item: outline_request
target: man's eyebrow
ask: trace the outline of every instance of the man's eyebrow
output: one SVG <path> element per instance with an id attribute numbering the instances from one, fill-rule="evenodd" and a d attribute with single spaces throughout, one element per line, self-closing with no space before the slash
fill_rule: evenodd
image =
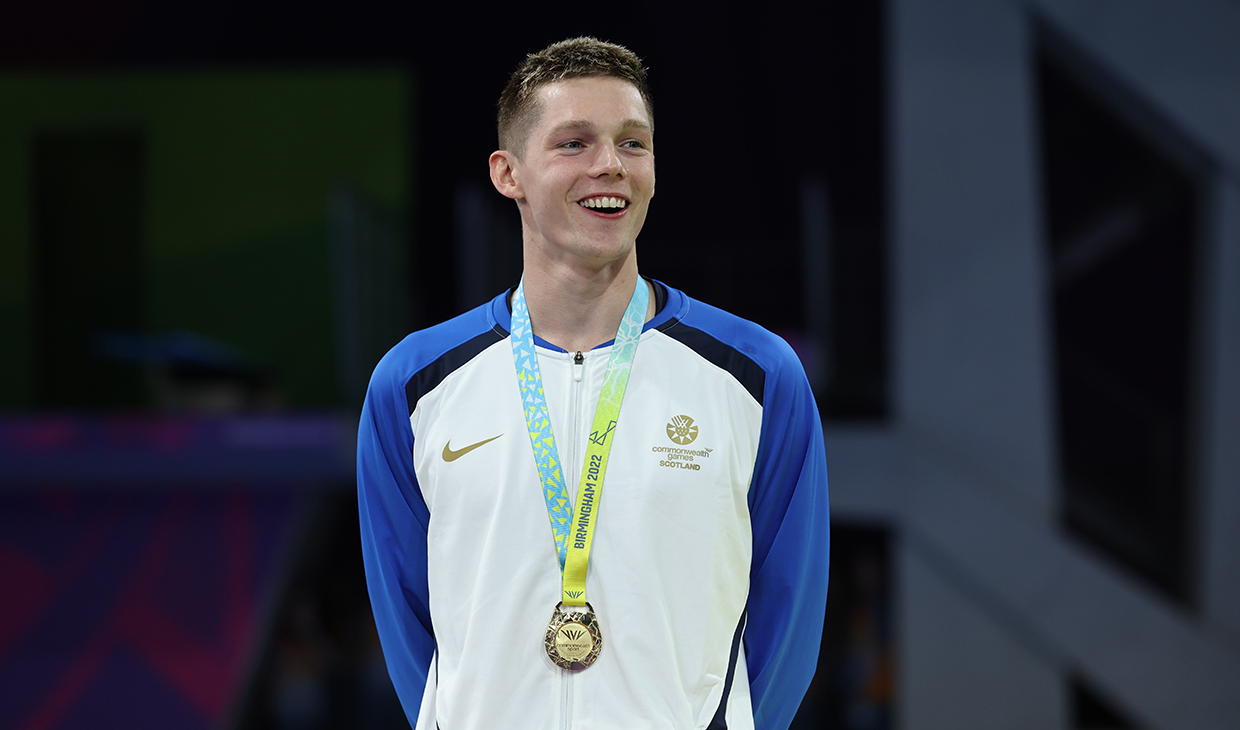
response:
<path id="1" fill-rule="evenodd" d="M 574 120 L 568 120 L 557 125 L 551 130 L 551 135 L 565 131 L 594 131 L 597 127 L 592 121 L 585 119 L 576 119 Z M 643 120 L 632 118 L 621 121 L 620 129 L 632 129 L 636 128 L 648 131 L 651 129 L 651 125 L 647 122 Z"/>
<path id="2" fill-rule="evenodd" d="M 551 130 L 552 134 L 564 131 L 577 130 L 592 130 L 594 127 L 593 123 L 588 120 L 582 119 L 564 121 Z"/>
<path id="3" fill-rule="evenodd" d="M 647 121 L 643 120 L 630 118 L 625 120 L 621 124 L 621 128 L 626 129 L 631 129 L 635 128 L 647 131 L 652 129 L 651 125 Z"/>

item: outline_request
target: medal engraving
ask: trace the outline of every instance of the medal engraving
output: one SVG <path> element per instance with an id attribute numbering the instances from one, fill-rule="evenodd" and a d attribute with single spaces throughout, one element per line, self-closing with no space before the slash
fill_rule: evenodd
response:
<path id="1" fill-rule="evenodd" d="M 560 602 L 554 610 L 544 638 L 544 645 L 550 660 L 564 669 L 578 670 L 586 668 L 596 660 L 602 648 L 602 638 L 597 619 L 590 604 L 583 606 L 565 606 Z"/>
<path id="2" fill-rule="evenodd" d="M 593 641 L 585 625 L 575 621 L 566 623 L 557 630 L 555 637 L 555 646 L 558 654 L 565 659 L 572 661 L 580 661 L 587 657 L 593 647 Z"/>

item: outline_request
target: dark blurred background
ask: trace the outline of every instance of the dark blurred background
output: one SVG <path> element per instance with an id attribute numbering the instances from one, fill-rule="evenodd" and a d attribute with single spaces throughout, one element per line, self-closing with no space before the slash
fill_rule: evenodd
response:
<path id="1" fill-rule="evenodd" d="M 485 159 L 495 146 L 494 99 L 524 53 L 585 33 L 630 46 L 649 66 L 657 124 L 658 193 L 639 243 L 642 272 L 783 334 L 803 359 L 826 423 L 833 496 L 832 577 L 819 671 L 793 727 L 871 730 L 952 727 L 1225 727 L 1240 691 L 1240 595 L 1217 582 L 1240 562 L 1227 520 L 1240 517 L 1227 438 L 1236 437 L 1236 299 L 1237 143 L 1224 131 L 1240 109 L 1240 56 L 1219 39 L 1240 28 L 1240 6 L 1230 0 L 1195 0 L 1179 15 L 1172 4 L 978 0 L 700 6 L 427 5 L 56 0 L 0 10 L 0 572 L 0 728 L 405 728 L 381 659 L 362 578 L 351 458 L 357 415 L 372 366 L 402 336 L 487 300 L 520 277 L 520 225 L 514 206 L 491 189 Z M 1098 610 L 1141 638 L 1125 656 L 1119 640 L 1081 641 L 1099 627 Z M 1164 666 L 1150 678 L 1125 675 L 1126 655 Z"/>

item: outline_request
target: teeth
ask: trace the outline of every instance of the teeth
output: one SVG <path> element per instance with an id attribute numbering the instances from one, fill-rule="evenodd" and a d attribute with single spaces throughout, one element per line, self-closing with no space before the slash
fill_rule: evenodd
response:
<path id="1" fill-rule="evenodd" d="M 580 201 L 579 204 L 586 208 L 597 209 L 602 208 L 623 209 L 627 205 L 624 200 L 616 197 L 602 197 L 600 198 L 591 198 Z"/>

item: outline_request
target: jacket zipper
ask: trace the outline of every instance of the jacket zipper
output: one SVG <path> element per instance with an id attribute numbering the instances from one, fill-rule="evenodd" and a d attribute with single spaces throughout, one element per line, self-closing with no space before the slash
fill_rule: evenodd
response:
<path id="1" fill-rule="evenodd" d="M 584 376 L 584 354 L 577 350 L 572 359 L 573 384 L 571 391 L 571 405 L 573 416 L 573 425 L 570 439 L 571 453 L 569 464 L 576 466 L 579 460 L 579 447 L 581 443 L 582 423 L 581 411 L 582 405 L 582 384 Z M 559 669 L 562 678 L 561 687 L 561 730 L 571 730 L 572 723 L 573 690 L 572 671 L 567 669 Z M 566 485 L 575 498 L 575 482 Z M 562 473 L 568 474 L 566 470 Z"/>
<path id="2" fill-rule="evenodd" d="M 567 464 L 575 466 L 583 458 L 580 454 L 580 436 L 583 425 L 581 412 L 584 371 L 584 354 L 578 350 L 574 355 L 572 361 L 572 379 L 570 407 L 573 415 L 572 422 L 572 430 L 569 441 L 571 452 Z M 568 483 L 567 477 L 570 473 L 565 469 L 563 472 L 566 478 L 566 486 L 570 494 L 575 499 L 576 482 Z"/>

